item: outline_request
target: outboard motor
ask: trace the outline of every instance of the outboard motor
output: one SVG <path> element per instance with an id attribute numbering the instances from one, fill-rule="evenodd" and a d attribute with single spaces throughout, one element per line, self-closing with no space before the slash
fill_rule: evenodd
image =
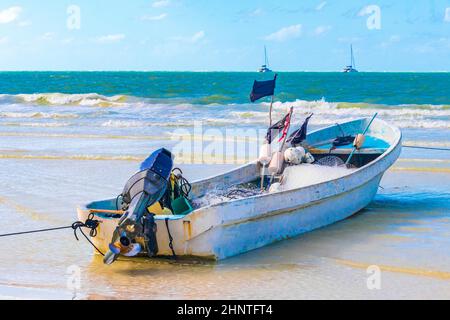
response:
<path id="1" fill-rule="evenodd" d="M 140 171 L 133 175 L 126 184 L 121 195 L 122 199 L 122 209 L 126 211 L 120 220 L 112 238 L 109 249 L 104 258 L 104 264 L 111 264 L 117 259 L 119 255 L 130 256 L 135 256 L 143 250 L 142 246 L 135 240 L 138 238 L 144 238 L 148 256 L 155 256 L 158 250 L 156 238 L 156 226 L 153 214 L 149 213 L 147 208 L 161 199 L 166 192 L 173 164 L 172 154 L 167 149 L 161 149 L 156 151 L 151 155 L 141 164 Z"/>

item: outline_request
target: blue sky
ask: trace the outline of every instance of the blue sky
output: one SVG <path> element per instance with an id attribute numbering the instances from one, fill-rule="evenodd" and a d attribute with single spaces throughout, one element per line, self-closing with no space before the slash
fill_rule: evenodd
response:
<path id="1" fill-rule="evenodd" d="M 217 0 L 98 0 L 94 1 L 82 0 L 2 0 L 0 4 L 0 70 L 135 70 L 254 71 L 263 61 L 263 46 L 267 45 L 271 67 L 278 71 L 338 71 L 349 62 L 349 44 L 354 46 L 357 68 L 363 71 L 450 71 L 450 0 L 409 1 L 405 0 L 388 1 L 384 0 L 363 1 L 353 0 L 262 0 L 221 1 Z M 70 8 L 75 5 L 80 14 Z"/>

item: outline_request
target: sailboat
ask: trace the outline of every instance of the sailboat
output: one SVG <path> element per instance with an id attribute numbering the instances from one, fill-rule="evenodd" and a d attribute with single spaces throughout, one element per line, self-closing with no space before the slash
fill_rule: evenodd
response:
<path id="1" fill-rule="evenodd" d="M 354 73 L 359 71 L 357 70 L 356 69 L 354 57 L 352 45 L 351 46 L 351 61 L 350 65 L 345 67 L 343 70 L 344 73 Z"/>
<path id="2" fill-rule="evenodd" d="M 258 72 L 262 73 L 269 72 L 274 72 L 269 68 L 269 64 L 267 54 L 266 46 L 264 46 L 264 52 L 265 58 L 264 63 L 258 70 Z"/>

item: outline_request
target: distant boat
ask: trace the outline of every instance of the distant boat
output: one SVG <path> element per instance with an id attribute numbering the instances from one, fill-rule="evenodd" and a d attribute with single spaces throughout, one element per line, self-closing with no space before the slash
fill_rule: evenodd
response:
<path id="1" fill-rule="evenodd" d="M 350 65 L 345 67 L 343 70 L 344 73 L 354 73 L 359 71 L 355 69 L 357 68 L 356 67 L 354 57 L 352 45 L 351 46 L 351 61 Z"/>
<path id="2" fill-rule="evenodd" d="M 269 68 L 269 64 L 267 54 L 266 46 L 264 46 L 264 52 L 265 58 L 264 63 L 258 70 L 258 72 L 262 73 L 269 72 L 274 72 Z"/>

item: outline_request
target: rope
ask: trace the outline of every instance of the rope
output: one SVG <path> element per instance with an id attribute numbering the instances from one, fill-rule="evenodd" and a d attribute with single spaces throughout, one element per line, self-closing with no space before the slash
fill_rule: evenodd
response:
<path id="1" fill-rule="evenodd" d="M 97 228 L 99 224 L 99 221 L 94 219 L 94 215 L 95 214 L 91 213 L 85 222 L 77 221 L 72 224 L 73 225 L 52 228 L 40 229 L 27 231 L 10 233 L 4 234 L 0 234 L 0 237 L 5 237 L 21 235 L 27 234 L 40 233 L 59 230 L 68 229 L 73 229 L 76 240 L 79 241 L 79 238 L 77 233 L 78 229 L 86 239 L 103 257 L 104 255 L 95 245 L 84 232 L 82 229 L 83 227 L 90 229 L 89 235 L 93 238 L 97 236 Z"/>
<path id="2" fill-rule="evenodd" d="M 71 226 L 67 226 L 59 227 L 54 228 L 42 229 L 27 231 L 19 232 L 4 234 L 0 234 L 0 237 L 4 237 L 20 235 L 26 234 L 39 233 L 43 232 L 54 231 L 59 230 L 72 228 L 72 224 Z"/>
<path id="3" fill-rule="evenodd" d="M 407 145 L 403 145 L 404 148 L 421 149 L 429 150 L 446 151 L 450 151 L 450 148 L 444 148 L 432 147 L 416 146 Z"/>
<path id="4" fill-rule="evenodd" d="M 169 247 L 171 250 L 174 258 L 176 258 L 176 254 L 173 247 L 173 238 L 170 232 L 169 225 L 169 219 L 167 218 L 166 217 L 165 222 L 168 233 L 169 243 Z"/>
<path id="5" fill-rule="evenodd" d="M 99 221 L 94 219 L 94 214 L 90 213 L 87 220 L 84 223 L 80 221 L 74 222 L 71 227 L 74 231 L 74 235 L 77 241 L 79 241 L 78 234 L 77 236 L 77 231 L 78 229 L 81 233 L 91 245 L 95 248 L 97 252 L 103 256 L 105 256 L 105 255 L 89 238 L 84 232 L 82 228 L 83 227 L 90 229 L 89 233 L 90 237 L 95 238 L 97 235 L 97 228 L 99 224 Z"/>
<path id="6" fill-rule="evenodd" d="M 192 189 L 192 187 L 191 185 L 185 177 L 184 179 L 183 172 L 180 168 L 174 168 L 172 171 L 178 181 L 177 182 L 179 187 L 179 191 L 183 197 L 188 198 L 190 193 Z"/>

